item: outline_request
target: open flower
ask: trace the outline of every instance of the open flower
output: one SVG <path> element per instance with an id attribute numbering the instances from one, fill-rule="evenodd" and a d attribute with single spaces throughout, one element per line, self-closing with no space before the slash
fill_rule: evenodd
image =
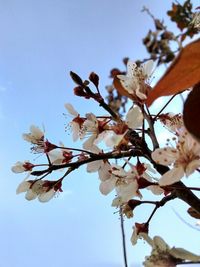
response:
<path id="1" fill-rule="evenodd" d="M 173 168 L 164 174 L 159 181 L 159 185 L 163 186 L 172 184 L 180 180 L 185 174 L 187 177 L 193 173 L 200 165 L 200 144 L 195 140 L 193 138 L 186 130 L 182 128 L 179 133 L 178 141 L 175 148 L 171 147 L 160 148 L 155 150 L 152 154 L 153 160 L 158 164 L 168 166 L 172 164 Z"/>
<path id="2" fill-rule="evenodd" d="M 131 168 L 127 171 L 125 170 L 121 167 L 117 165 L 113 165 L 111 169 L 109 171 L 111 174 L 109 178 L 101 182 L 100 186 L 100 190 L 102 194 L 106 195 L 108 194 L 114 189 L 116 190 L 117 196 L 113 201 L 112 206 L 117 206 L 117 207 L 127 202 L 132 198 L 137 197 L 142 198 L 142 196 L 139 190 L 141 188 L 145 188 L 141 186 L 145 184 L 143 180 L 147 181 L 146 186 L 150 185 L 152 183 L 148 183 L 150 179 L 150 177 L 146 172 L 147 168 L 146 168 L 145 164 L 139 163 L 135 166 L 127 162 Z"/>
<path id="3" fill-rule="evenodd" d="M 129 110 L 126 116 L 125 121 L 122 121 L 115 125 L 111 127 L 113 131 L 112 132 L 111 130 L 109 135 L 106 135 L 105 140 L 106 145 L 110 147 L 120 147 L 120 144 L 128 144 L 129 142 L 129 140 L 127 140 L 126 135 L 127 134 L 129 129 L 131 129 L 133 130 L 138 128 L 142 126 L 143 120 L 143 115 L 140 108 L 136 105 L 133 105 Z"/>
<path id="4" fill-rule="evenodd" d="M 34 125 L 31 125 L 30 129 L 30 133 L 24 133 L 23 135 L 23 139 L 32 144 L 33 144 L 33 147 L 31 149 L 32 151 L 37 152 L 39 153 L 44 152 L 44 132 L 42 132 L 39 128 Z"/>
<path id="5" fill-rule="evenodd" d="M 97 119 L 97 117 L 92 113 L 87 113 L 86 115 L 86 119 L 84 122 L 80 131 L 80 138 L 82 139 L 87 136 L 89 135 L 89 137 L 83 144 L 83 148 L 90 151 L 99 150 L 96 148 L 96 144 L 102 141 L 107 133 L 107 131 L 109 128 L 108 124 L 108 120 L 107 118 Z"/>
<path id="6" fill-rule="evenodd" d="M 46 139 L 45 141 L 44 138 L 44 132 L 43 132 L 37 127 L 33 125 L 30 128 L 30 133 L 27 133 L 23 134 L 23 139 L 33 144 L 33 148 L 32 146 L 31 150 L 37 153 L 47 153 L 52 150 L 56 148 L 57 146 L 51 143 Z"/>
<path id="7" fill-rule="evenodd" d="M 148 61 L 141 66 L 139 68 L 134 61 L 129 60 L 127 64 L 127 74 L 125 75 L 117 75 L 122 85 L 127 92 L 135 97 L 136 100 L 140 101 L 144 101 L 147 97 L 149 89 L 149 84 L 148 86 L 147 81 L 152 72 L 153 66 L 153 61 L 151 60 Z"/>
<path id="8" fill-rule="evenodd" d="M 65 107 L 69 113 L 71 116 L 72 114 L 73 119 L 70 124 L 72 128 L 72 133 L 73 141 L 74 141 L 78 140 L 80 132 L 80 130 L 84 121 L 85 121 L 85 118 L 81 118 L 79 114 L 70 103 L 66 103 L 65 106 Z"/>
<path id="9" fill-rule="evenodd" d="M 159 119 L 164 125 L 168 130 L 174 133 L 177 133 L 179 129 L 181 129 L 183 126 L 183 119 L 182 114 L 166 113 L 167 114 L 163 114 L 159 115 Z"/>
<path id="10" fill-rule="evenodd" d="M 61 185 L 62 187 L 62 185 L 61 181 L 54 181 L 42 180 L 38 180 L 32 181 L 34 180 L 27 180 L 29 181 L 24 181 L 20 184 L 19 185 L 16 192 L 17 194 L 21 193 L 26 192 L 25 198 L 28 200 L 32 200 L 38 197 L 38 200 L 41 202 L 46 202 L 53 198 L 58 191 L 62 192 Z"/>
<path id="11" fill-rule="evenodd" d="M 152 248 L 152 250 L 151 255 L 145 258 L 145 262 L 142 264 L 146 267 L 176 267 L 178 263 L 179 264 L 189 261 L 194 262 L 194 263 L 200 260 L 200 256 L 194 254 L 184 249 L 180 248 L 174 248 L 176 247 L 170 248 L 168 245 L 161 237 L 157 236 L 156 236 L 152 239 L 147 235 L 142 235 L 143 239 L 147 241 L 147 242 Z"/>

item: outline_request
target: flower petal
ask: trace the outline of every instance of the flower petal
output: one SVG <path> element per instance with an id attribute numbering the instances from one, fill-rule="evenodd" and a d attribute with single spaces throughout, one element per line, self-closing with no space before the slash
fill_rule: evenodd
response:
<path id="1" fill-rule="evenodd" d="M 162 252 L 169 250 L 169 247 L 167 243 L 159 236 L 155 236 L 153 239 L 154 246 L 157 250 L 164 251 Z"/>
<path id="2" fill-rule="evenodd" d="M 187 166 L 185 170 L 186 175 L 187 177 L 193 173 L 196 169 L 200 167 L 200 160 L 198 159 L 191 161 Z"/>
<path id="3" fill-rule="evenodd" d="M 17 188 L 16 193 L 18 194 L 24 192 L 26 192 L 30 187 L 31 183 L 27 181 L 23 181 L 22 184 L 21 182 Z"/>
<path id="4" fill-rule="evenodd" d="M 153 60 L 151 60 L 147 61 L 147 62 L 143 64 L 143 71 L 144 75 L 148 76 L 147 77 L 151 75 L 152 73 L 154 62 Z"/>
<path id="5" fill-rule="evenodd" d="M 96 160 L 98 161 L 94 161 L 87 164 L 87 172 L 94 172 L 98 171 L 101 165 L 102 160 Z"/>
<path id="6" fill-rule="evenodd" d="M 177 167 L 179 168 L 174 168 L 167 172 L 160 178 L 159 183 L 160 186 L 164 186 L 172 184 L 179 181 L 184 175 L 184 169 L 181 167 Z"/>
<path id="7" fill-rule="evenodd" d="M 137 106 L 135 106 L 131 108 L 128 112 L 126 116 L 126 123 L 128 124 L 129 128 L 135 129 L 141 127 L 143 122 L 143 116 L 141 111 L 139 107 Z"/>
<path id="8" fill-rule="evenodd" d="M 114 177 L 112 178 L 111 178 L 105 181 L 102 181 L 99 187 L 101 193 L 105 195 L 109 194 L 115 187 L 116 182 L 116 178 Z"/>
<path id="9" fill-rule="evenodd" d="M 137 66 L 135 62 L 131 60 L 128 60 L 127 67 L 127 76 L 130 77 L 134 77 L 135 75 L 135 73 Z"/>
<path id="10" fill-rule="evenodd" d="M 192 262 L 200 261 L 200 256 L 199 256 L 188 251 L 182 248 L 174 248 L 176 247 L 172 248 L 170 251 L 170 254 L 176 258 L 185 260 L 194 261 Z"/>
<path id="11" fill-rule="evenodd" d="M 79 114 L 70 103 L 66 103 L 65 106 L 66 110 L 67 108 L 68 113 L 75 117 L 77 117 Z"/>
<path id="12" fill-rule="evenodd" d="M 36 198 L 37 198 L 38 194 L 37 196 L 37 193 L 33 192 L 32 189 L 29 189 L 26 194 L 25 197 L 27 200 L 32 200 Z"/>
<path id="13" fill-rule="evenodd" d="M 54 197 L 55 193 L 56 193 L 54 189 L 52 189 L 47 192 L 45 192 L 41 194 L 38 196 L 38 200 L 41 202 L 47 202 Z"/>
<path id="14" fill-rule="evenodd" d="M 154 151 L 151 155 L 152 155 L 152 159 L 158 164 L 164 165 L 167 166 L 171 164 L 176 161 L 176 160 L 179 156 L 179 154 L 177 150 L 173 148 L 169 147 L 164 147 L 166 148 L 159 148 Z"/>

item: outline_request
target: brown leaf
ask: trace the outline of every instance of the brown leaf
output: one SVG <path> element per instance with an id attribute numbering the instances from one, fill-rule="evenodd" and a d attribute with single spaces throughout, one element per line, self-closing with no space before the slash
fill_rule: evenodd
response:
<path id="1" fill-rule="evenodd" d="M 150 93 L 148 97 L 146 103 L 149 107 L 158 97 L 172 95 L 178 93 L 187 89 L 197 84 L 200 80 L 200 39 L 195 41 L 184 47 L 161 79 L 158 82 Z"/>
<path id="2" fill-rule="evenodd" d="M 198 213 L 195 209 L 194 210 L 191 206 L 187 211 L 190 216 L 197 219 L 200 219 L 200 213 Z"/>
<path id="3" fill-rule="evenodd" d="M 198 120 L 200 113 L 200 83 L 199 83 L 195 85 L 193 89 L 188 96 L 184 105 L 183 116 L 184 123 L 187 129 L 196 139 L 200 140 L 200 126 L 198 122 Z"/>

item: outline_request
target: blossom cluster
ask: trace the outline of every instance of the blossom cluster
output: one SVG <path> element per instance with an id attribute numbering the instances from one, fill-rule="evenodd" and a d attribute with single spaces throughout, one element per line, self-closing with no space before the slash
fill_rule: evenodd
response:
<path id="1" fill-rule="evenodd" d="M 46 157 L 46 163 L 34 164 L 27 160 L 18 162 L 11 168 L 14 173 L 27 173 L 26 178 L 18 186 L 17 193 L 25 193 L 26 200 L 33 200 L 37 198 L 40 202 L 46 202 L 62 191 L 63 180 L 74 170 L 85 164 L 88 173 L 98 172 L 99 190 L 105 196 L 115 190 L 115 196 L 111 205 L 121 210 L 122 215 L 131 218 L 136 207 L 147 203 L 155 205 L 155 210 L 175 197 L 174 192 L 177 184 L 184 176 L 188 177 L 200 167 L 200 145 L 188 132 L 184 125 L 181 114 L 165 113 L 151 114 L 145 103 L 149 93 L 152 89 L 150 83 L 154 62 L 151 60 L 139 66 L 130 59 L 127 63 L 127 73 L 116 75 L 115 79 L 132 101 L 129 110 L 122 116 L 114 111 L 104 100 L 100 93 L 98 85 L 99 79 L 97 75 L 93 73 L 89 76 L 89 81 L 84 81 L 76 74 L 72 72 L 72 78 L 79 85 L 74 89 L 75 96 L 84 97 L 88 102 L 91 98 L 101 105 L 107 113 L 99 116 L 91 112 L 81 115 L 69 102 L 64 105 L 72 119 L 69 124 L 73 141 L 82 141 L 82 148 L 71 148 L 61 143 L 57 145 L 46 138 L 46 133 L 36 126 L 32 125 L 29 133 L 23 134 L 23 139 L 31 144 L 31 152 L 40 153 Z M 139 237 L 144 238 L 153 248 L 152 255 L 145 260 L 144 266 L 176 266 L 177 259 L 187 260 L 193 257 L 177 249 L 171 249 L 158 237 L 151 240 L 148 234 L 149 224 L 151 217 L 146 223 L 140 224 L 136 223 L 133 229 L 133 234 L 131 238 L 132 244 L 136 244 Z M 168 142 L 167 147 L 159 148 L 154 124 L 162 124 L 173 136 L 172 142 Z M 156 195 L 161 197 L 160 202 L 143 200 L 143 193 L 145 189 L 152 193 L 152 196 Z M 48 180 L 47 176 L 61 169 L 65 170 L 61 178 L 59 171 L 57 180 Z M 89 87 L 91 81 L 98 92 L 94 93 Z M 194 256 L 193 260 L 199 260 L 199 256 Z M 171 264 L 161 265 L 165 261 Z M 160 265 L 153 264 L 160 261 Z"/>

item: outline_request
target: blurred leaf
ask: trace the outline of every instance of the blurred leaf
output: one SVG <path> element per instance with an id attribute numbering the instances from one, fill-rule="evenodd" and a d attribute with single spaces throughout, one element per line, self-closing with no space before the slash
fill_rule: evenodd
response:
<path id="1" fill-rule="evenodd" d="M 184 47 L 171 65 L 163 76 L 158 82 L 150 93 L 147 99 L 146 103 L 149 107 L 155 99 L 156 100 L 158 97 L 172 95 L 178 93 L 187 89 L 197 84 L 200 80 L 200 39 L 195 41 Z"/>
<path id="2" fill-rule="evenodd" d="M 197 121 L 199 117 L 200 113 L 200 83 L 196 84 L 193 89 L 188 96 L 188 97 L 184 105 L 183 116 L 184 123 L 187 129 L 193 136 L 199 140 L 200 140 L 200 126 L 198 122 Z"/>
<path id="3" fill-rule="evenodd" d="M 192 10 L 192 4 L 190 0 L 186 0 L 183 4 L 176 3 L 178 4 L 172 3 L 172 10 L 169 10 L 167 13 L 169 17 L 170 15 L 171 20 L 177 24 L 177 26 L 181 31 L 189 26 L 190 21 L 191 23 L 193 13 Z"/>
<path id="4" fill-rule="evenodd" d="M 197 219 L 200 219 L 200 213 L 198 213 L 195 209 L 194 210 L 191 206 L 187 211 L 190 216 Z"/>

